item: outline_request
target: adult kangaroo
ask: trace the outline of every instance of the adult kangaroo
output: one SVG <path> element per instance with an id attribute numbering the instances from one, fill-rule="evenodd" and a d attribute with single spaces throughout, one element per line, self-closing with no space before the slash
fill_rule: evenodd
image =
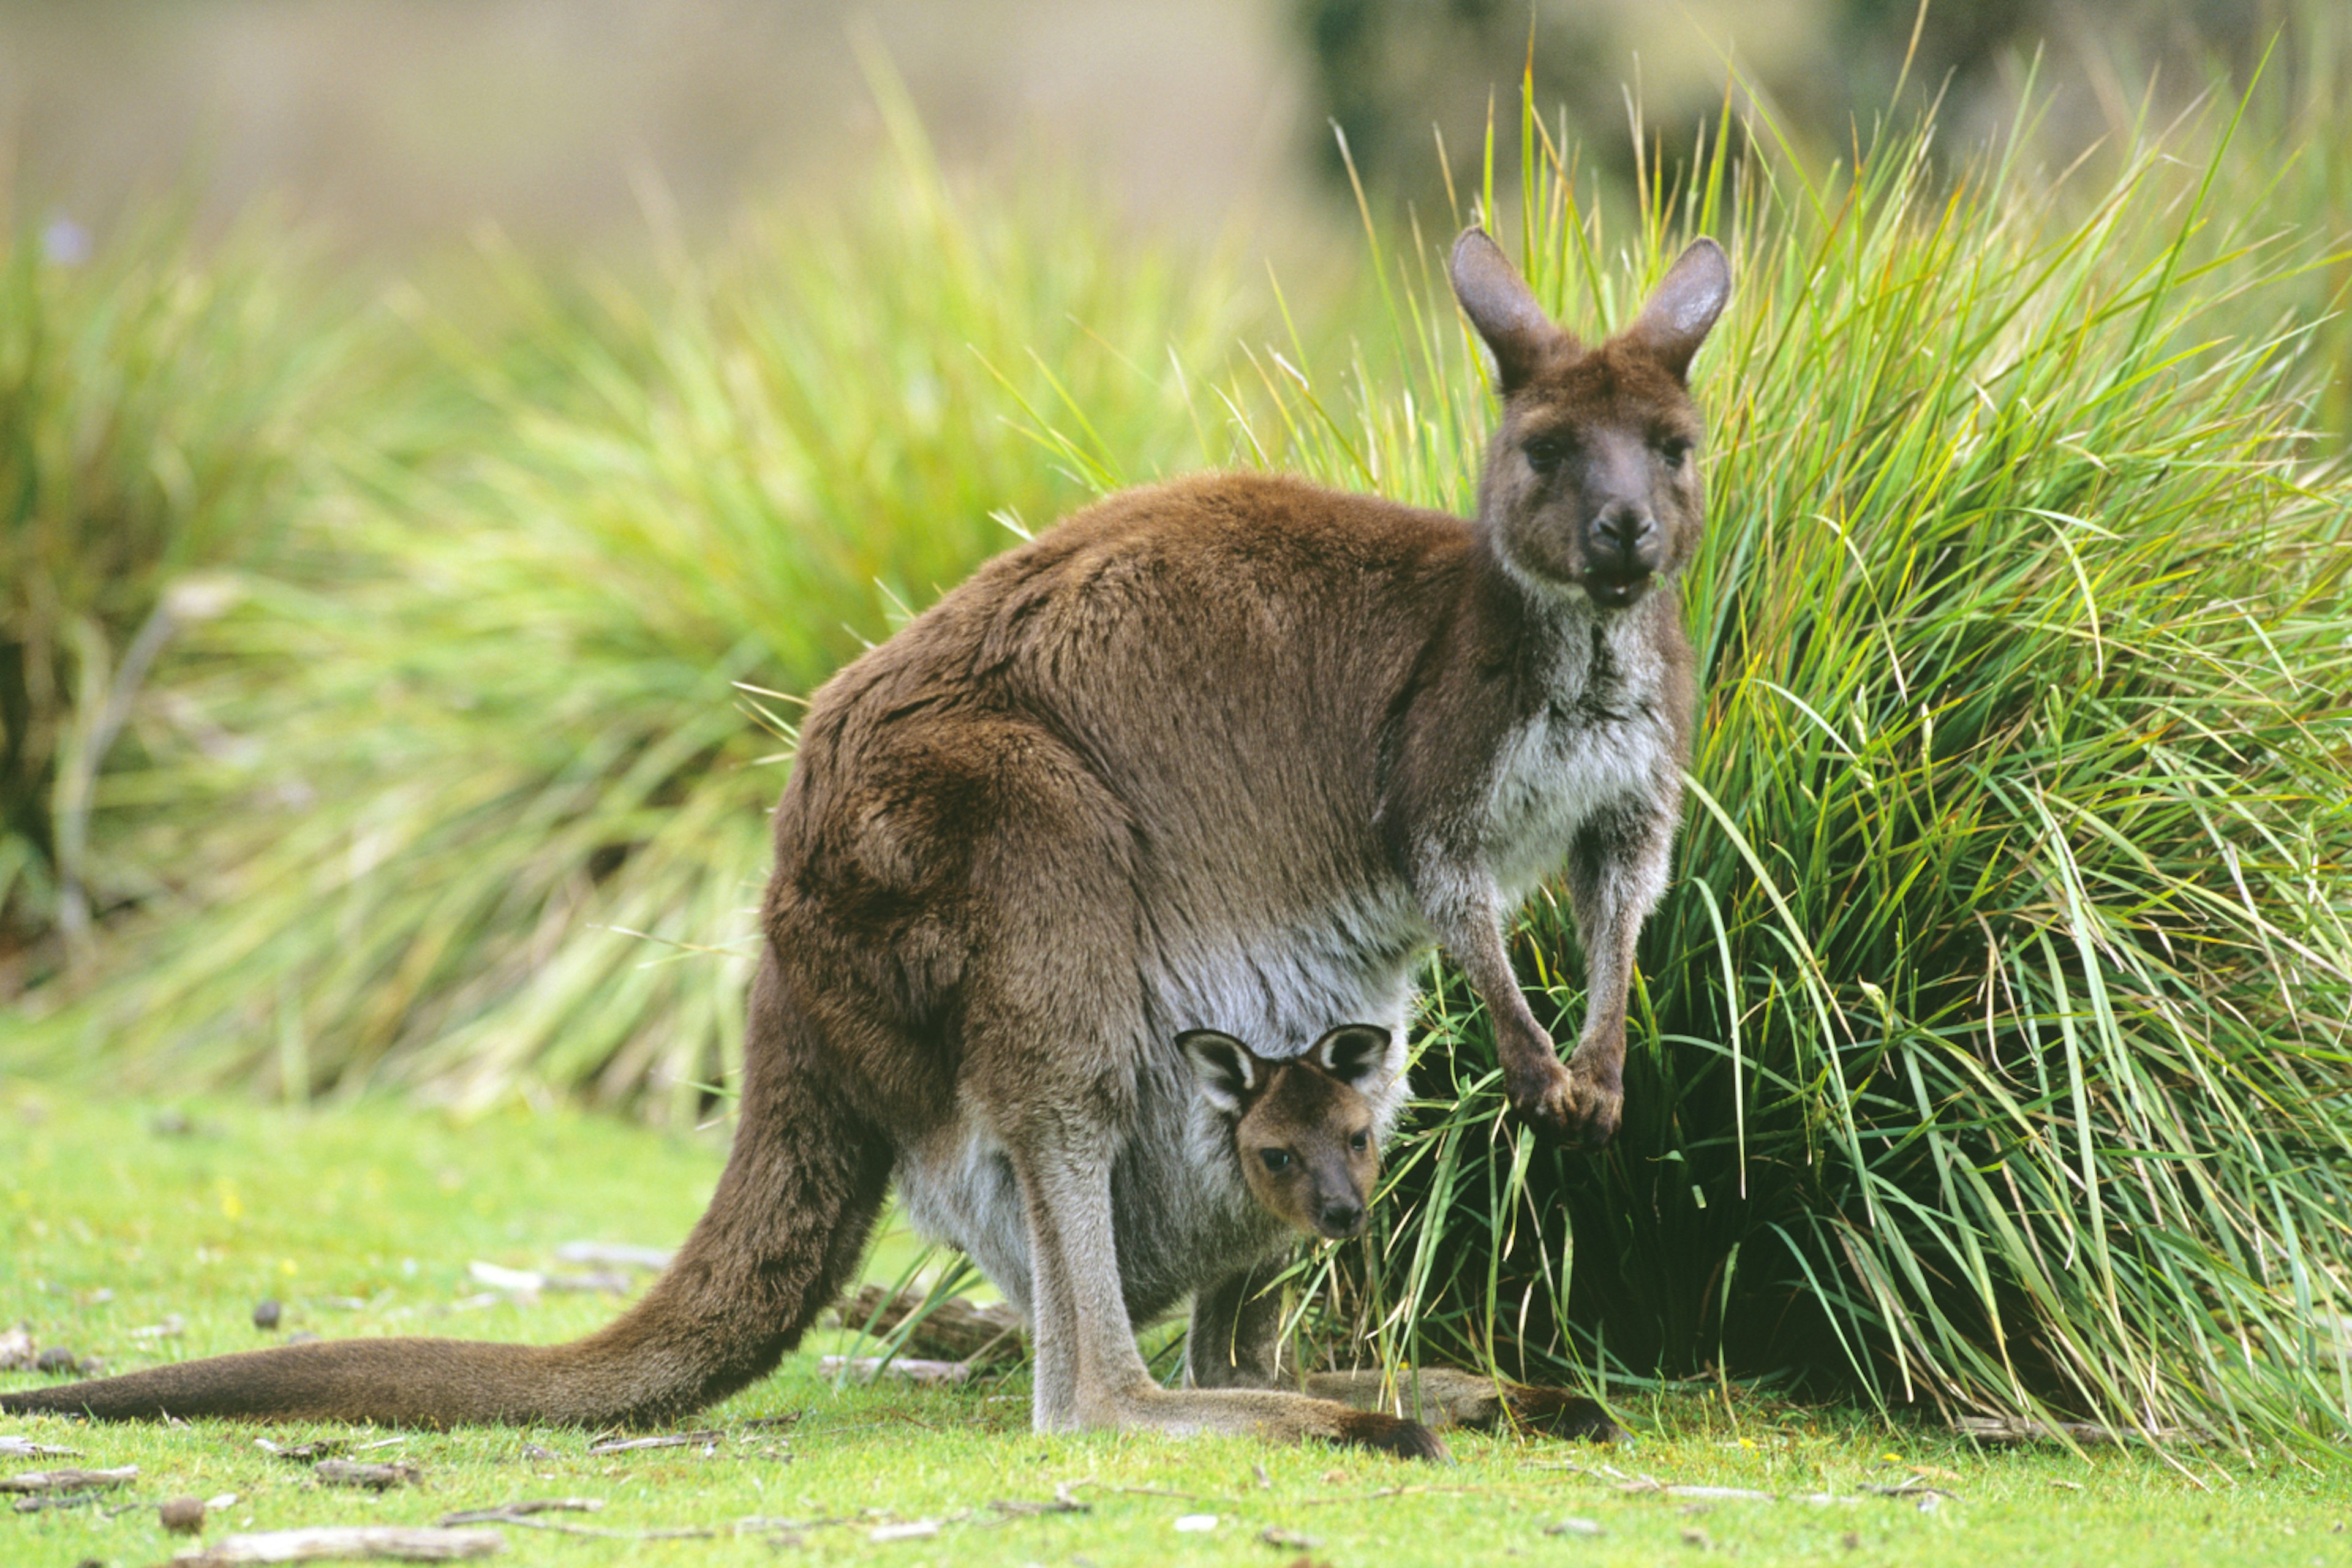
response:
<path id="1" fill-rule="evenodd" d="M 1398 1068 L 1416 958 L 1442 943 L 1487 1004 L 1515 1110 L 1537 1127 L 1597 1148 L 1619 1124 L 1627 982 L 1637 930 L 1664 886 L 1692 718 L 1692 666 L 1671 584 L 1701 537 L 1700 426 L 1685 374 L 1729 294 L 1727 259 L 1710 240 L 1692 244 L 1623 333 L 1588 350 L 1554 325 L 1494 242 L 1473 228 L 1450 253 L 1454 293 L 1493 355 L 1503 401 L 1472 521 L 1276 477 L 1210 475 L 1111 496 L 992 563 L 814 695 L 777 812 L 735 1139 L 713 1200 L 668 1272 L 618 1321 L 556 1348 L 397 1338 L 286 1346 L 0 1397 L 0 1411 L 600 1425 L 670 1421 L 765 1375 L 848 1279 L 893 1175 L 918 1226 L 966 1249 L 1034 1325 L 1035 1426 L 1247 1431 L 1440 1452 L 1423 1426 L 1282 1390 L 1159 1387 L 1138 1353 L 1131 1328 L 1219 1280 L 1233 1256 L 1190 1192 L 1219 1136 L 1176 1037 L 1208 1027 L 1295 1056 L 1337 1018 L 1388 1028 Z M 1515 984 L 1501 926 L 1538 879 L 1562 867 L 1589 971 L 1583 1035 L 1565 1067 Z"/>

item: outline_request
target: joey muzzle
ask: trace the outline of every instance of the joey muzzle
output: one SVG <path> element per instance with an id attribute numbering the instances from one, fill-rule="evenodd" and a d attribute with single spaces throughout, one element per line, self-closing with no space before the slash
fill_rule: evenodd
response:
<path id="1" fill-rule="evenodd" d="M 1365 1220 L 1365 1208 L 1351 1198 L 1326 1201 L 1317 1217 L 1317 1230 L 1325 1239 L 1337 1240 L 1348 1239 L 1360 1233 Z"/>

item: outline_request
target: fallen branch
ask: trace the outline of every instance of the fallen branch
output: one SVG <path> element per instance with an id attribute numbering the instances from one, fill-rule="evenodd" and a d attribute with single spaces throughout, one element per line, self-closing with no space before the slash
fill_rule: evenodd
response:
<path id="1" fill-rule="evenodd" d="M 1092 1506 L 1072 1496 L 1074 1486 L 1093 1484 L 1082 1481 L 1076 1483 L 1060 1483 L 1055 1486 L 1054 1499 L 1049 1501 L 1035 1501 L 1022 1500 L 1001 1500 L 992 1502 L 991 1507 L 1009 1516 L 1032 1516 L 1055 1513 L 1089 1512 Z"/>
<path id="2" fill-rule="evenodd" d="M 1008 1305 L 978 1306 L 961 1299 L 950 1299 L 935 1304 L 910 1330 L 901 1348 L 910 1355 L 979 1367 L 1015 1363 L 1023 1358 L 1021 1319 Z M 887 1299 L 881 1287 L 868 1284 L 838 1308 L 842 1326 L 879 1337 L 889 1332 L 922 1310 L 928 1298 L 922 1291 L 906 1291 Z"/>
<path id="3" fill-rule="evenodd" d="M 267 1454 L 296 1463 L 311 1464 L 326 1457 L 339 1452 L 350 1446 L 347 1439 L 323 1438 L 291 1446 L 282 1446 L 268 1438 L 257 1437 L 253 1440 L 255 1447 Z"/>
<path id="4" fill-rule="evenodd" d="M 639 1541 L 715 1538 L 721 1532 L 711 1527 L 676 1527 L 633 1531 L 606 1529 L 569 1523 L 555 1520 L 517 1514 L 499 1517 L 492 1522 L 570 1535 L 607 1540 Z"/>
<path id="5" fill-rule="evenodd" d="M 887 1360 L 877 1357 L 849 1358 L 829 1354 L 820 1358 L 820 1372 L 826 1376 L 848 1375 L 853 1381 L 872 1382 L 884 1377 L 920 1384 L 961 1384 L 970 1380 L 974 1368 L 964 1362 L 947 1362 L 900 1356 Z"/>
<path id="6" fill-rule="evenodd" d="M 79 1457 L 82 1451 L 68 1447 L 36 1443 L 22 1437 L 12 1436 L 0 1436 L 0 1456 L 28 1458 Z"/>
<path id="7" fill-rule="evenodd" d="M 2063 1421 L 2047 1422 L 2005 1417 L 1958 1417 L 1951 1425 L 1957 1434 L 1988 1444 L 2018 1444 L 2072 1441 L 2078 1444 L 2124 1446 L 2130 1444 L 2206 1446 L 2214 1440 L 2211 1435 L 2188 1428 L 2155 1426 L 2125 1430 L 2092 1423 Z"/>
<path id="8" fill-rule="evenodd" d="M 67 1493 L 48 1494 L 22 1498 L 13 1504 L 14 1512 L 26 1514 L 53 1510 L 64 1510 L 83 1507 L 97 1502 L 104 1494 L 99 1490 L 83 1490 Z"/>

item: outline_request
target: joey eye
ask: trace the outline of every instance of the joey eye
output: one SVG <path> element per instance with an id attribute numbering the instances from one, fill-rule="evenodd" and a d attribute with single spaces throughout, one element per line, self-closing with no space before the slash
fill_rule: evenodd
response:
<path id="1" fill-rule="evenodd" d="M 1369 1135 L 1367 1131 L 1359 1131 L 1350 1137 L 1349 1147 L 1352 1152 L 1360 1152 L 1366 1151 L 1369 1145 Z"/>
<path id="2" fill-rule="evenodd" d="M 1534 437 L 1523 445 L 1523 453 L 1531 468 L 1539 476 L 1549 477 L 1558 470 L 1569 455 L 1570 444 L 1565 437 L 1556 435 Z"/>
<path id="3" fill-rule="evenodd" d="M 1656 450 L 1670 469 L 1680 470 L 1693 449 L 1693 444 L 1689 439 L 1680 437 L 1670 437 L 1657 443 Z"/>
<path id="4" fill-rule="evenodd" d="M 1283 1171 L 1290 1164 L 1292 1156 L 1286 1150 L 1276 1148 L 1265 1148 L 1258 1152 L 1266 1171 L 1276 1173 Z"/>

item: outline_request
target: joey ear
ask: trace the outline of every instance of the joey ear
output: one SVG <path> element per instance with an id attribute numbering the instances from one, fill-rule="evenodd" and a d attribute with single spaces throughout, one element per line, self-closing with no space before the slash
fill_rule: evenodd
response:
<path id="1" fill-rule="evenodd" d="M 1309 1050 L 1315 1060 L 1339 1080 L 1360 1089 L 1365 1081 L 1384 1069 L 1391 1039 L 1391 1030 L 1378 1026 L 1355 1024 L 1338 1026 L 1320 1037 Z"/>
<path id="2" fill-rule="evenodd" d="M 1240 1114 L 1244 1098 L 1257 1082 L 1257 1058 L 1241 1040 L 1214 1029 L 1196 1029 L 1178 1035 L 1177 1041 L 1189 1058 L 1204 1097 L 1220 1111 L 1229 1115 Z"/>
<path id="3" fill-rule="evenodd" d="M 1449 259 L 1449 278 L 1460 306 L 1496 357 L 1499 390 L 1507 395 L 1523 386 L 1549 355 L 1572 342 L 1543 310 L 1524 279 L 1485 230 L 1475 226 L 1465 230 L 1454 244 Z"/>
<path id="4" fill-rule="evenodd" d="M 1729 300 L 1730 274 L 1725 253 L 1713 239 L 1702 237 L 1693 241 L 1674 263 L 1625 336 L 1644 348 L 1679 380 L 1685 377 L 1689 364 Z"/>

